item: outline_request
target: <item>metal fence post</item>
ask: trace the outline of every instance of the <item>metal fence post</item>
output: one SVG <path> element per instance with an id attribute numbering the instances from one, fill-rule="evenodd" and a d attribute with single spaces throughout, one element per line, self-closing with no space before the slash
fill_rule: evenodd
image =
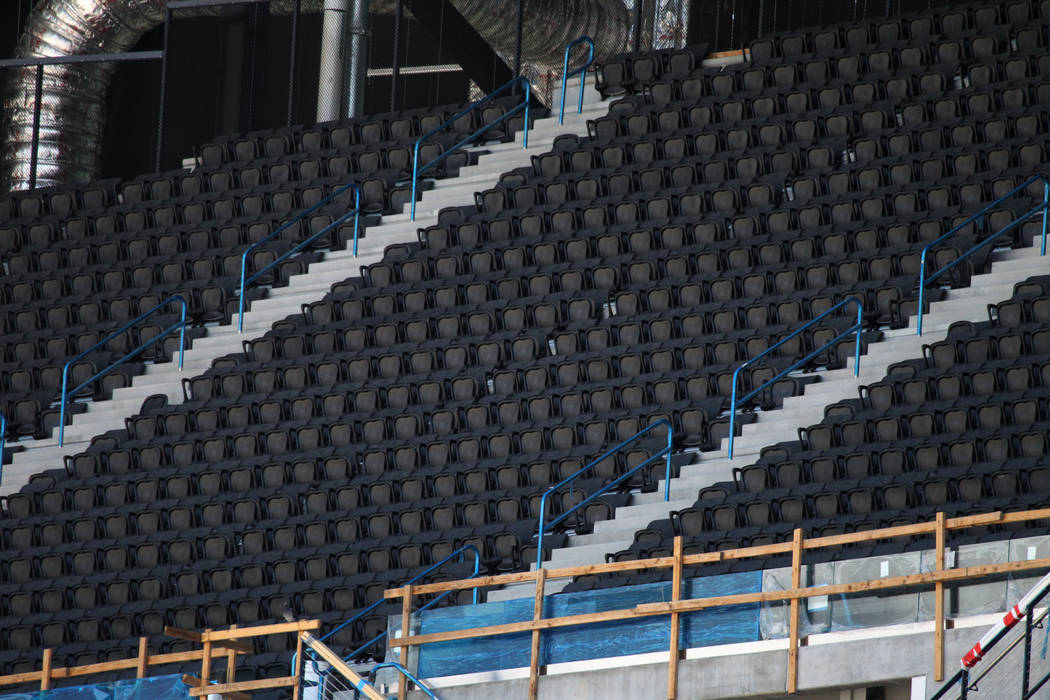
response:
<path id="1" fill-rule="evenodd" d="M 1023 654 L 1022 679 L 1022 700 L 1026 700 L 1029 696 L 1030 682 L 1031 658 L 1031 636 L 1033 625 L 1033 617 L 1034 605 L 1025 613 L 1025 624 Z"/>
<path id="2" fill-rule="evenodd" d="M 397 85 L 400 73 L 400 43 L 401 25 L 403 20 L 404 0 L 397 0 L 395 15 L 394 28 L 392 42 L 393 46 L 392 53 L 390 109 L 391 113 L 396 110 Z"/>
<path id="3" fill-rule="evenodd" d="M 166 98 L 167 60 L 168 55 L 170 27 L 172 16 L 172 9 L 166 9 L 163 37 L 161 65 L 161 72 L 159 90 L 159 99 L 157 133 L 157 142 L 155 160 L 155 170 L 159 172 L 161 168 L 162 149 L 164 126 L 164 118 Z"/>
<path id="4" fill-rule="evenodd" d="M 295 101 L 295 78 L 297 67 L 298 39 L 299 27 L 299 18 L 301 11 L 301 0 L 295 0 L 292 17 L 290 47 L 289 70 L 288 100 L 287 109 L 287 127 L 293 126 Z"/>

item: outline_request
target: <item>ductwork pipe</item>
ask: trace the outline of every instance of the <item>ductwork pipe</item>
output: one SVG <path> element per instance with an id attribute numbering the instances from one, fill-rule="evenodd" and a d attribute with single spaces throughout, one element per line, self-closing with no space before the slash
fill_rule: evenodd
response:
<path id="1" fill-rule="evenodd" d="M 322 20 L 320 58 L 316 118 L 318 122 L 333 121 L 339 119 L 342 113 L 342 103 L 345 63 L 343 51 L 346 21 L 349 15 L 352 0 L 325 0 Z"/>
<path id="2" fill-rule="evenodd" d="M 364 100 L 368 66 L 369 0 L 353 0 L 353 7 L 350 19 L 349 34 L 349 65 L 347 71 L 347 106 L 346 117 L 355 118 L 364 115 Z"/>
<path id="3" fill-rule="evenodd" d="M 36 181 L 38 187 L 85 183 L 99 177 L 99 162 L 107 92 L 114 68 L 111 63 L 47 66 L 44 72 Z M 40 0 L 16 51 L 16 57 L 53 57 L 90 53 L 116 53 L 130 50 L 145 33 L 164 21 L 166 0 Z M 525 62 L 558 63 L 568 42 L 585 33 L 596 39 L 596 57 L 606 57 L 624 50 L 631 20 L 622 0 L 525 0 L 525 27 L 522 55 Z M 35 89 L 35 68 L 14 69 L 2 102 L 3 144 L 0 154 L 0 190 L 28 188 L 31 156 Z M 517 0 L 449 0 L 497 51 L 507 54 L 514 51 Z M 393 13 L 397 0 L 371 0 L 372 12 Z M 270 9 L 273 14 L 289 14 L 294 0 L 272 0 Z M 325 0 L 302 0 L 302 12 L 322 11 Z M 195 15 L 216 14 L 216 7 L 192 10 Z M 179 16 L 189 16 L 190 11 L 179 11 Z"/>

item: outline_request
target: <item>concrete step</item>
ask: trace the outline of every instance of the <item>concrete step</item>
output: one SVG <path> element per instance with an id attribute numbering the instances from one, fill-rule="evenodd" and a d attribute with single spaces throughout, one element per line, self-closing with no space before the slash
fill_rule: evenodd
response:
<path id="1" fill-rule="evenodd" d="M 587 87 L 583 114 L 567 113 L 564 126 L 559 128 L 555 116 L 536 120 L 530 132 L 528 149 L 522 148 L 522 134 L 518 133 L 516 142 L 488 145 L 468 150 L 478 153 L 478 165 L 463 169 L 464 177 L 438 180 L 425 190 L 414 221 L 405 213 L 383 216 L 379 223 L 368 226 L 358 244 L 358 255 L 354 257 L 352 249 L 325 252 L 323 259 L 310 265 L 306 274 L 293 276 L 287 286 L 268 289 L 265 297 L 253 301 L 244 318 L 244 332 L 238 332 L 236 316 L 230 325 L 207 328 L 206 335 L 195 340 L 185 355 L 183 372 L 173 362 L 147 366 L 144 373 L 134 378 L 131 386 L 115 390 L 112 400 L 86 403 L 87 411 L 73 415 L 72 424 L 65 428 L 65 447 L 57 447 L 57 431 L 48 439 L 18 441 L 24 449 L 14 454 L 12 463 L 3 467 L 0 495 L 18 491 L 33 474 L 51 468 L 62 468 L 62 456 L 79 453 L 87 447 L 91 438 L 108 430 L 123 427 L 125 418 L 138 412 L 143 398 L 163 392 L 173 404 L 183 402 L 182 379 L 200 375 L 219 357 L 242 351 L 242 342 L 264 335 L 276 322 L 300 311 L 301 306 L 323 298 L 335 283 L 357 275 L 360 267 L 379 261 L 388 245 L 417 241 L 417 231 L 435 223 L 438 211 L 446 206 L 473 204 L 473 193 L 494 186 L 503 172 L 528 164 L 530 156 L 548 149 L 558 135 L 565 133 L 586 134 L 586 121 L 607 113 L 608 106 L 592 88 Z M 569 89 L 570 98 L 575 100 L 579 93 Z"/>
<path id="2" fill-rule="evenodd" d="M 597 544 L 591 544 L 553 550 L 550 560 L 544 562 L 544 568 L 559 568 L 586 565 L 605 561 L 605 554 L 628 549 L 633 542 L 633 536 L 625 539 L 611 540 Z"/>
<path id="3" fill-rule="evenodd" d="M 718 482 L 732 481 L 732 468 L 751 465 L 764 447 L 783 441 L 797 440 L 797 430 L 820 421 L 827 405 L 858 396 L 858 386 L 884 379 L 887 368 L 895 362 L 921 357 L 922 346 L 942 339 L 953 322 L 960 320 L 982 321 L 987 319 L 987 305 L 1010 297 L 1015 283 L 1050 268 L 1050 258 L 1040 259 L 1031 249 L 994 251 L 991 273 L 973 277 L 969 288 L 948 291 L 946 300 L 933 303 L 924 320 L 924 336 L 916 336 L 916 316 L 908 319 L 908 327 L 885 331 L 881 341 L 870 344 L 866 354 L 861 357 L 859 377 L 853 377 L 853 358 L 849 358 L 846 368 L 820 373 L 820 381 L 805 385 L 803 395 L 785 399 L 782 410 L 755 413 L 755 422 L 742 424 L 742 434 L 735 439 L 733 461 L 727 458 L 728 440 L 723 440 L 719 450 L 697 454 L 691 463 L 680 467 L 679 476 L 671 481 L 671 502 L 663 502 L 663 482 L 655 492 L 634 494 L 628 506 L 617 508 L 613 519 L 596 523 L 593 533 L 570 536 L 568 546 L 553 551 L 548 567 L 600 563 L 606 554 L 629 547 L 637 530 L 658 519 L 666 518 L 671 511 L 693 506 L 698 490 Z"/>

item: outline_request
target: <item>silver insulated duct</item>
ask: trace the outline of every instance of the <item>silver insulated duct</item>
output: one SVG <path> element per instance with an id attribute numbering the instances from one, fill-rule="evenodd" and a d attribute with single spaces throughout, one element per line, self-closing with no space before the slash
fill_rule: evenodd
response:
<path id="1" fill-rule="evenodd" d="M 107 63 L 46 66 L 44 70 L 36 179 L 37 187 L 85 183 L 98 177 L 106 96 L 115 65 Z M 130 51 L 143 35 L 164 21 L 166 0 L 39 0 L 29 25 L 15 52 L 18 58 L 114 53 Z M 625 50 L 631 20 L 622 0 L 525 0 L 524 61 L 559 63 L 565 44 L 584 33 L 594 37 L 599 58 Z M 29 188 L 35 91 L 35 67 L 8 70 L 10 79 L 2 101 L 2 149 L 0 153 L 0 191 Z M 517 0 L 449 0 L 496 50 L 505 54 L 514 52 Z M 371 0 L 372 12 L 393 12 L 396 0 Z M 289 14 L 294 0 L 273 0 L 271 12 Z M 324 0 L 303 0 L 303 12 L 322 11 Z M 216 14 L 216 7 L 193 10 L 193 14 Z"/>

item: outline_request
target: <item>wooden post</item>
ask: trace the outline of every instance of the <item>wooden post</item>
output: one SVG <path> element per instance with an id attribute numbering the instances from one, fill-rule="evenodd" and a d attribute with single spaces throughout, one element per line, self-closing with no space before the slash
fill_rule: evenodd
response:
<path id="1" fill-rule="evenodd" d="M 140 637 L 139 641 L 137 661 L 136 672 L 136 678 L 143 678 L 147 676 L 148 656 L 148 641 L 146 637 Z"/>
<path id="2" fill-rule="evenodd" d="M 935 643 L 934 680 L 938 682 L 943 681 L 944 671 L 944 634 L 945 622 L 944 599 L 944 584 L 941 580 L 935 583 Z M 936 547 L 935 564 L 937 573 L 944 571 L 945 559 L 946 522 L 944 512 L 937 512 L 936 517 Z"/>
<path id="3" fill-rule="evenodd" d="M 676 612 L 670 615 L 670 643 L 669 652 L 668 699 L 673 700 L 677 699 L 678 675 L 680 656 L 679 644 L 680 614 Z M 672 576 L 672 603 L 681 600 L 682 576 L 682 562 L 683 548 L 681 535 L 674 538 L 674 562 Z"/>
<path id="4" fill-rule="evenodd" d="M 204 631 L 203 638 L 203 653 L 202 664 L 201 681 L 205 684 L 210 683 L 211 659 L 212 644 L 210 635 L 212 631 L 210 628 Z"/>
<path id="5" fill-rule="evenodd" d="M 237 650 L 230 646 L 227 655 L 226 683 L 234 683 L 236 679 L 236 664 Z M 302 663 L 301 651 L 301 638 L 299 638 L 299 646 L 297 649 L 297 668 L 301 667 Z M 237 624 L 230 625 L 230 630 L 239 628 Z M 299 687 L 297 684 L 295 692 L 297 697 L 299 691 Z M 292 674 L 298 676 L 298 672 Z"/>
<path id="6" fill-rule="evenodd" d="M 538 694 L 538 682 L 540 662 L 540 653 L 541 631 L 537 629 L 532 632 L 530 656 L 529 700 L 537 700 Z M 537 621 L 543 619 L 543 612 L 545 592 L 546 570 L 541 568 L 536 571 L 536 585 L 534 603 L 534 615 L 533 620 Z"/>
<path id="7" fill-rule="evenodd" d="M 42 666 L 40 682 L 40 690 L 44 691 L 49 690 L 52 671 L 52 662 L 53 650 L 49 648 L 43 650 Z"/>
<path id="8" fill-rule="evenodd" d="M 405 638 L 411 636 L 412 587 L 410 584 L 405 587 L 405 594 L 402 600 L 402 619 L 401 626 L 402 634 Z M 408 678 L 403 674 L 399 674 L 398 687 L 398 700 L 406 700 L 408 689 Z M 401 654 L 401 663 L 408 669 L 408 657 L 411 647 L 403 647 Z"/>
<path id="9" fill-rule="evenodd" d="M 799 629 L 799 608 L 800 600 L 796 595 L 801 585 L 801 559 L 803 547 L 803 534 L 801 529 L 795 528 L 793 535 L 792 560 L 792 597 L 790 601 L 790 620 L 788 684 L 788 693 L 796 693 L 798 686 Z"/>
<path id="10" fill-rule="evenodd" d="M 292 670 L 292 676 L 296 679 L 296 683 L 293 687 L 293 700 L 299 700 L 301 696 L 303 677 L 302 669 L 304 668 L 303 649 L 303 639 L 301 634 L 296 636 L 297 642 L 297 646 L 295 654 L 295 664 Z M 236 653 L 232 650 L 228 653 L 227 662 L 227 683 L 231 683 L 235 682 L 235 665 Z M 234 624 L 231 628 L 236 627 Z"/>

